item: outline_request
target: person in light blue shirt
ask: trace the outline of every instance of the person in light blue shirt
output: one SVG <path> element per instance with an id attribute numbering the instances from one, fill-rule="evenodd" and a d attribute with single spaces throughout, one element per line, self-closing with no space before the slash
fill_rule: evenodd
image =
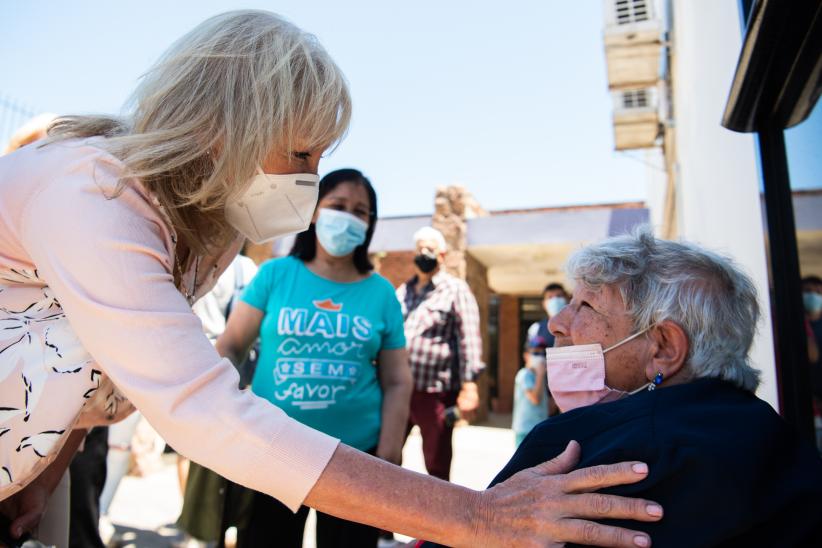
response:
<path id="1" fill-rule="evenodd" d="M 376 194 L 368 180 L 357 170 L 347 169 L 331 172 L 320 181 L 318 205 L 309 230 L 298 235 L 289 256 L 265 262 L 244 292 L 217 347 L 225 356 L 239 357 L 259 333 L 260 351 L 252 386 L 253 392 L 280 407 L 290 416 L 311 427 L 338 438 L 346 444 L 396 464 L 400 462 L 408 413 L 412 382 L 406 354 L 402 312 L 391 283 L 375 272 L 368 258 L 368 248 L 377 220 Z M 300 548 L 308 507 L 302 507 L 296 515 L 274 498 L 256 493 L 247 525 L 238 535 L 238 548 L 275 545 Z M 317 547 L 376 547 L 379 530 L 318 512 Z"/>
<path id="2" fill-rule="evenodd" d="M 545 388 L 546 373 L 544 357 L 532 353 L 532 345 L 527 342 L 523 351 L 523 358 L 525 365 L 518 372 L 515 379 L 512 426 L 515 436 L 515 441 L 517 448 L 533 427 L 548 418 L 548 399 Z"/>

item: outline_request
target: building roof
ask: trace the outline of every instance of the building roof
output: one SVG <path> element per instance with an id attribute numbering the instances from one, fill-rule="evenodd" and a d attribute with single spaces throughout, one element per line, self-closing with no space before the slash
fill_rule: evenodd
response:
<path id="1" fill-rule="evenodd" d="M 624 232 L 637 225 L 649 221 L 649 212 L 640 201 L 624 203 L 551 207 L 495 211 L 485 216 L 471 218 L 466 221 L 468 246 L 546 243 L 578 241 L 593 241 Z M 418 229 L 431 224 L 431 215 L 415 215 L 411 216 L 385 217 L 379 220 L 370 248 L 372 252 L 406 251 L 414 248 L 413 235 Z"/>
<path id="2" fill-rule="evenodd" d="M 387 217 L 379 219 L 372 240 L 370 248 L 370 252 L 381 252 L 402 251 L 414 249 L 415 245 L 413 238 L 414 233 L 421 228 L 431 225 L 431 215 L 417 215 L 415 216 Z"/>
<path id="3" fill-rule="evenodd" d="M 582 242 L 590 242 L 625 232 L 638 225 L 649 221 L 649 210 L 643 207 L 631 208 L 565 208 L 553 210 L 544 209 L 494 215 L 467 220 L 467 233 L 469 250 L 473 246 Z"/>

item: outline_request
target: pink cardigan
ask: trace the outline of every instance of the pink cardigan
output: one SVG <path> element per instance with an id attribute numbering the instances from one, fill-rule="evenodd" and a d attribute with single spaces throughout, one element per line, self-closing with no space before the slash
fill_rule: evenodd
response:
<path id="1" fill-rule="evenodd" d="M 0 159 L 0 500 L 21 489 L 51 462 L 72 428 L 118 418 L 130 408 L 115 385 L 176 450 L 234 481 L 272 495 L 296 511 L 337 448 L 338 441 L 290 419 L 277 407 L 247 391 L 239 391 L 237 371 L 216 353 L 187 301 L 174 284 L 172 276 L 176 238 L 161 207 L 138 181 L 131 181 L 121 196 L 110 198 L 125 166 L 98 146 L 100 139 L 31 145 Z M 203 257 L 196 272 L 185 274 L 183 286 L 193 287 L 197 298 L 207 292 L 237 252 L 237 244 L 219 257 Z"/>

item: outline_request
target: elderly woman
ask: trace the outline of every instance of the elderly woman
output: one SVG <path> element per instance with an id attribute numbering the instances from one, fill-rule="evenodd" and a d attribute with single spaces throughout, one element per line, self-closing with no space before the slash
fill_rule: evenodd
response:
<path id="1" fill-rule="evenodd" d="M 642 482 L 609 490 L 613 493 L 651 498 L 664 504 L 667 518 L 657 523 L 640 525 L 659 546 L 807 546 L 817 540 L 822 531 L 822 463 L 811 445 L 799 439 L 770 406 L 753 395 L 759 383 L 759 373 L 749 364 L 748 355 L 759 317 L 755 286 L 730 260 L 692 245 L 655 239 L 649 232 L 640 231 L 635 235 L 615 238 L 580 250 L 569 260 L 568 273 L 577 283 L 571 303 L 549 321 L 557 346 L 546 351 L 549 388 L 563 413 L 536 426 L 494 482 L 502 481 L 518 471 L 559 454 L 571 438 L 582 445 L 581 465 L 588 466 L 624 459 L 638 459 L 651 464 L 651 474 Z"/>
<path id="2" fill-rule="evenodd" d="M 95 116 L 61 118 L 51 130 L 48 142 L 31 144 L 0 159 L 0 512 L 9 521 L 0 528 L 15 537 L 35 528 L 86 427 L 128 415 L 134 405 L 177 450 L 228 478 L 277 498 L 294 512 L 302 503 L 342 518 L 459 545 L 532 545 L 581 539 L 593 532 L 601 545 L 648 545 L 648 535 L 584 521 L 601 515 L 593 489 L 643 480 L 648 470 L 643 463 L 622 462 L 602 469 L 569 472 L 579 452 L 575 445 L 561 459 L 544 464 L 490 490 L 478 492 L 413 473 L 359 451 L 287 417 L 280 408 L 238 387 L 238 375 L 228 360 L 219 356 L 204 334 L 190 304 L 208 291 L 236 254 L 244 237 L 260 242 L 307 229 L 317 204 L 318 164 L 323 153 L 346 133 L 352 107 L 345 77 L 316 39 L 274 14 L 261 11 L 238 11 L 212 17 L 181 38 L 145 76 L 125 117 Z M 642 520 L 659 519 L 642 501 L 611 497 L 608 516 Z"/>

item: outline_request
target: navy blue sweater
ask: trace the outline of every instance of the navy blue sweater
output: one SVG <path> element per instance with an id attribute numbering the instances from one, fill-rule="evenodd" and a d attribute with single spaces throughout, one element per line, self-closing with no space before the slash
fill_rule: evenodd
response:
<path id="1" fill-rule="evenodd" d="M 781 547 L 813 545 L 812 538 L 822 539 L 822 461 L 813 446 L 799 439 L 767 403 L 725 381 L 705 379 L 638 394 L 612 403 L 590 406 L 556 416 L 535 427 L 491 485 L 503 481 L 513 474 L 557 456 L 573 438 L 583 446 L 579 468 L 636 459 L 649 464 L 649 476 L 641 482 L 602 491 L 615 494 L 643 497 L 663 504 L 666 516 L 656 524 L 612 520 L 607 522 L 648 532 L 656 547 L 743 546 L 766 546 Z"/>
<path id="2" fill-rule="evenodd" d="M 638 459 L 649 464 L 649 476 L 639 483 L 607 489 L 602 492 L 649 499 L 663 504 L 665 517 L 656 524 L 612 519 L 603 522 L 649 533 L 655 547 L 695 547 L 718 546 L 773 547 L 822 546 L 822 461 L 813 446 L 798 437 L 767 403 L 725 381 L 704 378 L 693 382 L 640 393 L 614 402 L 586 407 L 552 417 L 535 427 L 491 485 L 501 482 L 517 472 L 558 456 L 570 440 L 579 440 L 583 451 L 578 468 Z"/>

